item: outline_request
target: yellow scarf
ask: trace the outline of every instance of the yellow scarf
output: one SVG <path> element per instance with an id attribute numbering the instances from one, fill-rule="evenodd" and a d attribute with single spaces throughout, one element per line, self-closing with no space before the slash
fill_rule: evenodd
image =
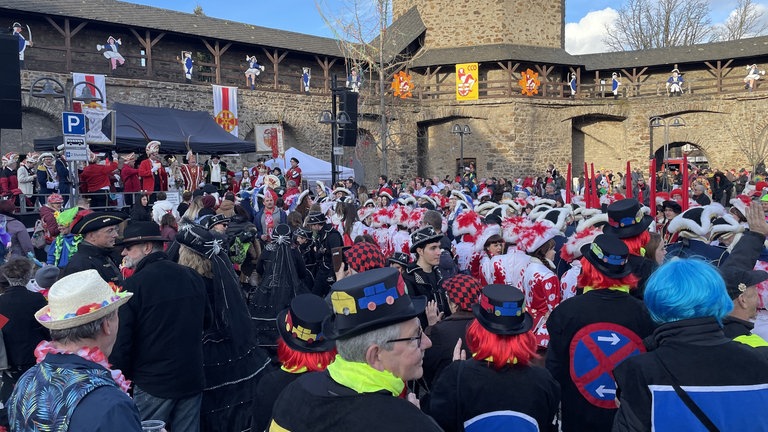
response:
<path id="1" fill-rule="evenodd" d="M 338 354 L 333 362 L 326 368 L 334 381 L 359 393 L 374 393 L 383 390 L 389 391 L 393 396 L 398 397 L 402 392 L 405 387 L 403 380 L 395 376 L 390 371 L 378 371 L 366 363 L 352 362 L 345 360 Z"/>
<path id="2" fill-rule="evenodd" d="M 618 291 L 629 293 L 630 289 L 631 288 L 627 285 L 623 285 L 621 286 L 617 286 L 608 288 L 606 289 Z M 584 287 L 583 292 L 584 293 L 586 293 L 595 289 L 596 288 L 590 287 Z"/>

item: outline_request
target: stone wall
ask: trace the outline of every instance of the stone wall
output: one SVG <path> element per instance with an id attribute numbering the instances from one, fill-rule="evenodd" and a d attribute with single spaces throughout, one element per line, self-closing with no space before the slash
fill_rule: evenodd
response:
<path id="1" fill-rule="evenodd" d="M 478 2 L 464 2 L 453 0 L 394 0 L 393 11 L 394 19 L 416 5 L 427 28 L 425 44 L 426 48 L 447 48 L 497 44 L 510 44 L 564 48 L 564 0 L 549 0 L 533 3 L 522 0 L 489 0 L 482 2 L 482 8 Z"/>

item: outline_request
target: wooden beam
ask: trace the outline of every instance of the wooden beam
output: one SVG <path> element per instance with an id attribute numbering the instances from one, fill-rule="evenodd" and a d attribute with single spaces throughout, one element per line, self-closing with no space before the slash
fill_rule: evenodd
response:
<path id="1" fill-rule="evenodd" d="M 540 76 L 543 77 L 544 85 L 540 87 L 542 88 L 541 96 L 546 98 L 547 94 L 547 84 L 549 80 L 548 77 L 549 73 L 551 73 L 554 68 L 554 66 L 547 67 L 546 65 L 538 66 L 540 65 L 535 65 L 535 67 L 538 71 Z"/>
<path id="2" fill-rule="evenodd" d="M 716 66 L 712 65 L 709 61 L 704 63 L 710 68 L 707 72 L 714 76 L 716 80 L 716 87 L 719 94 L 723 91 L 723 78 L 729 74 L 731 70 L 724 74 L 723 71 L 730 66 L 734 59 L 729 59 L 725 65 L 723 65 L 721 60 L 717 60 Z"/>
<path id="3" fill-rule="evenodd" d="M 279 63 L 284 59 L 288 52 L 287 51 L 282 54 L 280 54 L 278 49 L 274 49 L 273 53 L 271 53 L 265 48 L 261 48 L 264 52 L 273 65 L 274 81 L 274 89 L 278 89 L 279 73 Z"/>
<path id="4" fill-rule="evenodd" d="M 222 49 L 220 46 L 220 41 L 216 40 L 213 47 L 204 39 L 201 39 L 206 47 L 213 56 L 214 58 L 215 75 L 215 80 L 216 84 L 221 84 L 221 55 L 232 45 L 229 43 Z"/>
<path id="5" fill-rule="evenodd" d="M 327 56 L 322 61 L 316 54 L 315 58 L 318 63 L 322 69 L 324 74 L 323 75 L 324 80 L 323 81 L 323 93 L 327 93 L 330 89 L 329 84 L 330 86 L 330 69 L 335 63 L 339 59 L 334 59 L 330 62 Z"/>
<path id="6" fill-rule="evenodd" d="M 516 73 L 518 66 L 519 68 L 520 63 L 515 63 L 513 66 L 512 61 L 508 61 L 506 66 L 501 62 L 497 62 L 501 69 L 507 72 L 507 95 L 512 96 L 514 91 L 513 86 L 515 81 L 514 76 L 515 71 Z"/>
<path id="7" fill-rule="evenodd" d="M 87 25 L 88 21 L 84 21 L 79 24 L 73 29 L 71 29 L 70 21 L 69 17 L 64 19 L 64 27 L 59 26 L 52 18 L 46 15 L 45 18 L 64 38 L 64 44 L 66 68 L 67 72 L 72 72 L 72 64 L 71 41 L 72 37 L 74 36 Z"/>

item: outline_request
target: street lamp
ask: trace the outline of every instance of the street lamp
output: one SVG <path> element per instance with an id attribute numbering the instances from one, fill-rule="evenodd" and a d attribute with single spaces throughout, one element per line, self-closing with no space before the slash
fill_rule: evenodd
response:
<path id="1" fill-rule="evenodd" d="M 331 174 L 332 188 L 335 184 L 337 179 L 336 158 L 337 154 L 343 155 L 343 147 L 338 146 L 338 129 L 339 125 L 348 125 L 352 123 L 348 114 L 344 111 L 337 111 L 337 95 L 347 90 L 347 87 L 337 87 L 337 78 L 335 74 L 332 79 L 331 91 L 332 91 L 332 110 L 325 110 L 321 112 L 318 121 L 321 124 L 330 124 L 332 137 L 331 144 L 332 151 L 331 154 Z"/>
<path id="2" fill-rule="evenodd" d="M 69 92 L 69 98 L 63 84 L 55 78 L 47 77 L 43 77 L 33 82 L 30 88 L 30 96 L 38 98 L 45 98 L 46 100 L 59 99 L 63 99 L 64 103 L 64 109 L 74 110 L 74 101 L 79 101 L 88 104 L 95 102 L 104 102 L 104 96 L 102 92 L 95 84 L 84 81 L 74 83 Z M 79 178 L 74 161 L 67 160 L 67 164 L 71 178 L 72 190 L 67 192 L 66 195 L 72 195 L 71 203 L 76 203 L 79 195 Z M 76 97 L 76 89 L 84 85 L 86 90 Z M 95 94 L 91 89 L 95 89 Z"/>
<path id="3" fill-rule="evenodd" d="M 654 158 L 653 143 L 653 128 L 664 127 L 664 139 L 663 164 L 666 170 L 668 168 L 669 150 L 669 127 L 677 127 L 686 126 L 684 119 L 678 116 L 666 119 L 659 116 L 655 116 L 649 119 L 649 125 L 651 134 L 650 145 L 650 159 Z M 670 189 L 668 184 L 666 189 Z"/>
<path id="4" fill-rule="evenodd" d="M 464 169 L 463 153 L 464 141 L 464 136 L 472 133 L 469 125 L 462 126 L 458 124 L 454 124 L 452 128 L 452 133 L 460 136 L 460 171 Z M 463 172 L 460 172 L 459 175 L 463 175 Z"/>

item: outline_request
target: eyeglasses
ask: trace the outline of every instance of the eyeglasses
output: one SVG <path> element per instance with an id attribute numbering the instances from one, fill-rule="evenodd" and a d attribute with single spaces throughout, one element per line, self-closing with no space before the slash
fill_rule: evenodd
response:
<path id="1" fill-rule="evenodd" d="M 420 328 L 419 326 L 417 335 L 412 337 L 387 340 L 386 343 L 391 343 L 405 341 L 411 341 L 416 340 L 416 344 L 417 348 L 420 348 L 423 335 L 423 331 L 421 327 Z"/>

